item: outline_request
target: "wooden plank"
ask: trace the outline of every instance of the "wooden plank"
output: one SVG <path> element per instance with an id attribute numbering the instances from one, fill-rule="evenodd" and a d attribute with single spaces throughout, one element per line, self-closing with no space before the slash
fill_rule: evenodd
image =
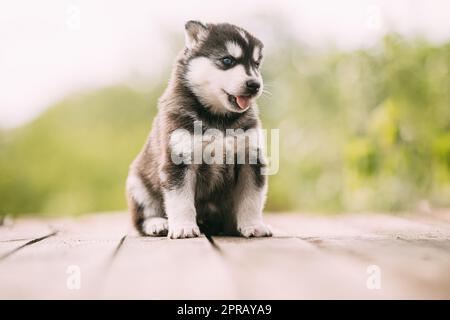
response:
<path id="1" fill-rule="evenodd" d="M 54 222 L 55 226 L 64 227 L 57 235 L 23 248 L 7 258 L 0 262 L 0 299 L 20 299 L 24 298 L 49 299 L 55 298 L 60 299 L 93 298 L 97 297 L 103 283 L 104 275 L 109 265 L 111 257 L 115 250 L 127 227 L 124 219 L 105 216 L 94 216 L 94 217 L 77 221 L 58 220 Z M 80 271 L 81 286 L 78 290 L 73 287 L 66 285 L 76 270 Z M 72 266 L 78 269 L 74 270 Z"/>
<path id="2" fill-rule="evenodd" d="M 266 221 L 278 230 L 278 235 L 283 235 L 300 237 L 305 239 L 310 238 L 338 238 L 347 237 L 370 238 L 383 238 L 388 237 L 392 238 L 401 237 L 415 239 L 425 238 L 446 239 L 450 239 L 450 225 L 439 222 L 439 220 L 433 219 L 431 215 L 427 218 L 423 215 L 404 215 L 398 216 L 382 214 L 351 214 L 327 216 L 322 215 L 300 214 L 274 214 L 270 215 L 266 215 Z"/>
<path id="3" fill-rule="evenodd" d="M 29 219 L 25 219 L 21 220 L 12 220 L 8 223 L 4 225 L 0 226 L 0 244 L 5 242 L 24 241 L 28 241 L 42 236 L 50 233 L 54 231 L 45 220 Z"/>
<path id="4" fill-rule="evenodd" d="M 352 236 L 361 236 L 361 230 L 357 226 L 356 228 L 340 221 L 340 217 L 338 215 L 330 216 L 307 214 L 279 213 L 277 214 L 265 214 L 264 218 L 267 224 L 271 226 L 278 237 L 284 236 L 289 237 L 311 238 L 318 237 L 329 237 Z"/>
<path id="5" fill-rule="evenodd" d="M 437 210 L 439 211 L 424 212 L 420 214 L 408 214 L 403 216 L 404 218 L 409 220 L 414 221 L 436 227 L 439 229 L 443 229 L 450 230 L 450 210 Z"/>
<path id="6" fill-rule="evenodd" d="M 23 246 L 28 242 L 31 240 L 23 239 L 17 239 L 15 240 L 5 240 L 0 242 L 0 261 L 6 258 L 10 255 L 10 253 L 15 251 Z"/>
<path id="7" fill-rule="evenodd" d="M 347 256 L 368 266 L 373 265 L 380 267 L 382 288 L 383 296 L 390 298 L 413 299 L 450 299 L 450 276 L 448 272 L 450 268 L 450 255 L 445 251 L 435 247 L 432 240 L 421 243 L 416 243 L 409 240 L 377 239 L 378 240 L 350 239 L 325 239 L 315 245 L 319 247 L 331 258 L 337 256 Z"/>
<path id="8" fill-rule="evenodd" d="M 449 270 L 448 249 L 450 245 L 450 231 L 447 224 L 435 224 L 433 219 L 417 219 L 418 215 L 405 215 L 399 216 L 376 214 L 366 214 L 362 215 L 345 215 L 337 218 L 338 222 L 354 230 L 360 230 L 358 236 L 349 235 L 333 236 L 322 236 L 310 241 L 320 248 L 325 250 L 329 256 L 348 256 L 353 259 L 379 266 L 383 274 L 384 296 L 396 298 L 448 298 L 450 290 L 450 284 L 447 270 Z"/>
<path id="9" fill-rule="evenodd" d="M 231 274 L 224 264 L 220 253 L 212 247 L 205 237 L 179 240 L 169 240 L 165 238 L 141 237 L 128 237 L 111 265 L 105 285 L 100 296 L 103 298 L 164 299 L 227 299 L 236 297 L 232 283 Z"/>
<path id="10" fill-rule="evenodd" d="M 430 220 L 424 221 L 416 217 L 423 217 L 423 215 L 397 215 L 399 216 L 382 214 L 356 214 L 352 215 L 345 215 L 339 218 L 340 223 L 344 223 L 350 227 L 356 228 L 360 230 L 360 234 L 369 234 L 394 238 L 400 237 L 406 239 L 435 239 L 450 240 L 450 227 L 448 224 L 436 223 L 430 223 Z"/>
<path id="11" fill-rule="evenodd" d="M 49 234 L 30 240 L 22 240 L 5 242 L 3 248 L 0 248 L 4 250 L 5 250 L 4 252 L 0 253 L 0 261 L 4 260 L 23 249 L 34 244 L 49 238 L 56 235 L 57 233 L 56 231 Z M 7 248 L 9 244 L 10 248 L 6 251 L 5 248 L 6 246 Z"/>
<path id="12" fill-rule="evenodd" d="M 89 298 L 94 298 L 101 282 L 105 264 L 118 241 L 71 241 L 63 236 L 58 236 L 53 239 L 23 249 L 0 264 L 0 282 L 2 289 L 0 293 L 0 298 L 17 299 L 28 298 L 42 299 Z M 72 266 L 79 269 L 81 276 L 81 286 L 79 290 L 72 290 L 67 286 Z"/>
<path id="13" fill-rule="evenodd" d="M 380 298 L 384 297 L 382 293 L 368 290 L 366 286 L 367 276 L 366 272 L 367 264 L 341 255 L 330 256 L 325 254 L 306 241 L 296 238 L 248 239 L 240 239 L 220 238 L 216 240 L 227 258 L 226 262 L 233 273 L 233 280 L 238 292 L 238 298 L 245 299 L 338 299 L 365 298 Z"/>
<path id="14" fill-rule="evenodd" d="M 447 223 L 439 223 L 440 218 L 410 215 L 390 216 L 377 214 L 330 216 L 320 216 L 289 214 L 266 215 L 266 221 L 274 227 L 275 238 L 247 239 L 232 237 L 213 237 L 218 249 L 214 248 L 205 237 L 182 240 L 169 240 L 165 238 L 138 237 L 132 228 L 127 213 L 120 214 L 87 216 L 75 219 L 19 220 L 6 236 L 0 231 L 0 253 L 16 250 L 0 262 L 0 298 L 167 298 L 174 299 L 247 298 L 297 299 L 308 298 L 365 298 L 369 299 L 388 298 L 449 298 L 450 280 L 448 273 L 450 266 L 450 232 Z M 382 289 L 370 290 L 366 284 L 368 277 L 367 268 L 372 265 L 380 266 Z M 81 290 L 67 288 L 68 266 L 77 266 L 81 272 Z M 58 230 L 59 234 L 24 245 L 42 236 L 41 230 Z"/>
<path id="15" fill-rule="evenodd" d="M 0 227 L 0 261 L 19 250 L 26 245 L 51 234 L 55 232 L 45 221 L 34 219 L 26 219 L 18 221 L 11 219 L 7 219 Z"/>
<path id="16" fill-rule="evenodd" d="M 264 297 L 264 292 L 269 292 L 272 297 L 275 291 L 278 298 L 405 298 L 448 297 L 450 290 L 447 284 L 449 276 L 444 271 L 449 269 L 445 253 L 432 249 L 438 247 L 446 249 L 449 243 L 446 239 L 447 229 L 438 228 L 402 218 L 376 215 L 321 217 L 279 215 L 266 217 L 267 222 L 288 232 L 276 233 L 284 239 L 263 239 L 263 249 L 242 242 L 239 246 L 230 247 L 230 240 L 226 238 L 218 239 L 219 246 L 235 257 L 232 263 L 237 266 L 245 265 L 244 269 L 236 266 L 238 282 L 242 284 L 242 297 L 247 298 Z M 380 290 L 369 290 L 366 285 L 368 277 L 367 268 L 372 265 L 380 265 L 383 276 L 384 284 Z M 440 240 L 424 243 L 433 248 L 424 248 L 409 242 L 400 243 L 397 239 L 421 239 L 426 242 L 427 237 Z M 303 242 L 300 249 L 286 234 L 314 245 L 319 251 L 306 250 Z M 258 278 L 270 279 L 261 283 Z M 277 287 L 283 287 L 281 292 Z"/>

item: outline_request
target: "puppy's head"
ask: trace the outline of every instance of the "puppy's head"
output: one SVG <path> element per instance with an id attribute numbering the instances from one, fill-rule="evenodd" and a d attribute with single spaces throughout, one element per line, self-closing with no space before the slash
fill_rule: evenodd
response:
<path id="1" fill-rule="evenodd" d="M 234 112 L 239 113 L 244 112 L 253 105 L 256 98 L 260 96 L 263 87 L 263 83 L 259 68 L 262 60 L 262 42 L 240 27 L 229 24 L 203 24 L 197 21 L 188 21 L 185 26 L 185 56 L 187 64 L 187 69 L 184 80 L 201 102 L 213 112 L 218 113 Z"/>

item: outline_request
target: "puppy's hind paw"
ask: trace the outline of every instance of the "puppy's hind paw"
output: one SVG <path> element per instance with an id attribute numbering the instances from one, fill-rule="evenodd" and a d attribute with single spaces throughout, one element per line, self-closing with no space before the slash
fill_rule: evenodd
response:
<path id="1" fill-rule="evenodd" d="M 168 237 L 171 239 L 175 239 L 192 238 L 200 236 L 200 231 L 198 226 L 194 224 L 190 225 L 179 225 L 172 227 L 169 228 L 169 230 Z"/>
<path id="2" fill-rule="evenodd" d="M 251 225 L 246 225 L 238 228 L 239 233 L 243 236 L 247 238 L 252 237 L 270 237 L 272 236 L 272 232 L 270 228 L 266 225 L 262 223 L 259 223 Z"/>
<path id="3" fill-rule="evenodd" d="M 147 218 L 144 222 L 143 227 L 143 231 L 145 235 L 152 236 L 166 236 L 168 232 L 168 223 L 166 218 L 158 217 L 150 217 L 152 218 Z"/>

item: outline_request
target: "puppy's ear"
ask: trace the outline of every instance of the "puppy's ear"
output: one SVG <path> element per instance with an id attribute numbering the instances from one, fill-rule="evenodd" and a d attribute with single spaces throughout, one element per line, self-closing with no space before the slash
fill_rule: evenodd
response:
<path id="1" fill-rule="evenodd" d="M 198 21 L 194 21 L 192 20 L 185 23 L 185 44 L 188 49 L 192 49 L 193 48 L 206 38 L 208 32 L 208 28 L 205 25 Z"/>

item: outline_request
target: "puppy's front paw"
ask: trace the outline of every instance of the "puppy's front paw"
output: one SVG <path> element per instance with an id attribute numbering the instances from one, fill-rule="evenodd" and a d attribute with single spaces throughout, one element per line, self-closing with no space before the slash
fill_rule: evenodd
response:
<path id="1" fill-rule="evenodd" d="M 272 236 L 272 232 L 270 228 L 263 223 L 259 223 L 248 225 L 246 225 L 238 227 L 238 230 L 241 235 L 248 238 L 251 237 L 270 237 Z"/>
<path id="2" fill-rule="evenodd" d="M 183 224 L 185 225 L 180 225 L 170 226 L 169 229 L 168 237 L 171 239 L 191 238 L 200 236 L 200 232 L 199 227 L 195 224 Z"/>
<path id="3" fill-rule="evenodd" d="M 168 223 L 166 218 L 158 217 L 151 217 L 153 218 L 148 218 L 144 221 L 143 228 L 144 233 L 149 236 L 166 236 L 168 232 Z"/>

